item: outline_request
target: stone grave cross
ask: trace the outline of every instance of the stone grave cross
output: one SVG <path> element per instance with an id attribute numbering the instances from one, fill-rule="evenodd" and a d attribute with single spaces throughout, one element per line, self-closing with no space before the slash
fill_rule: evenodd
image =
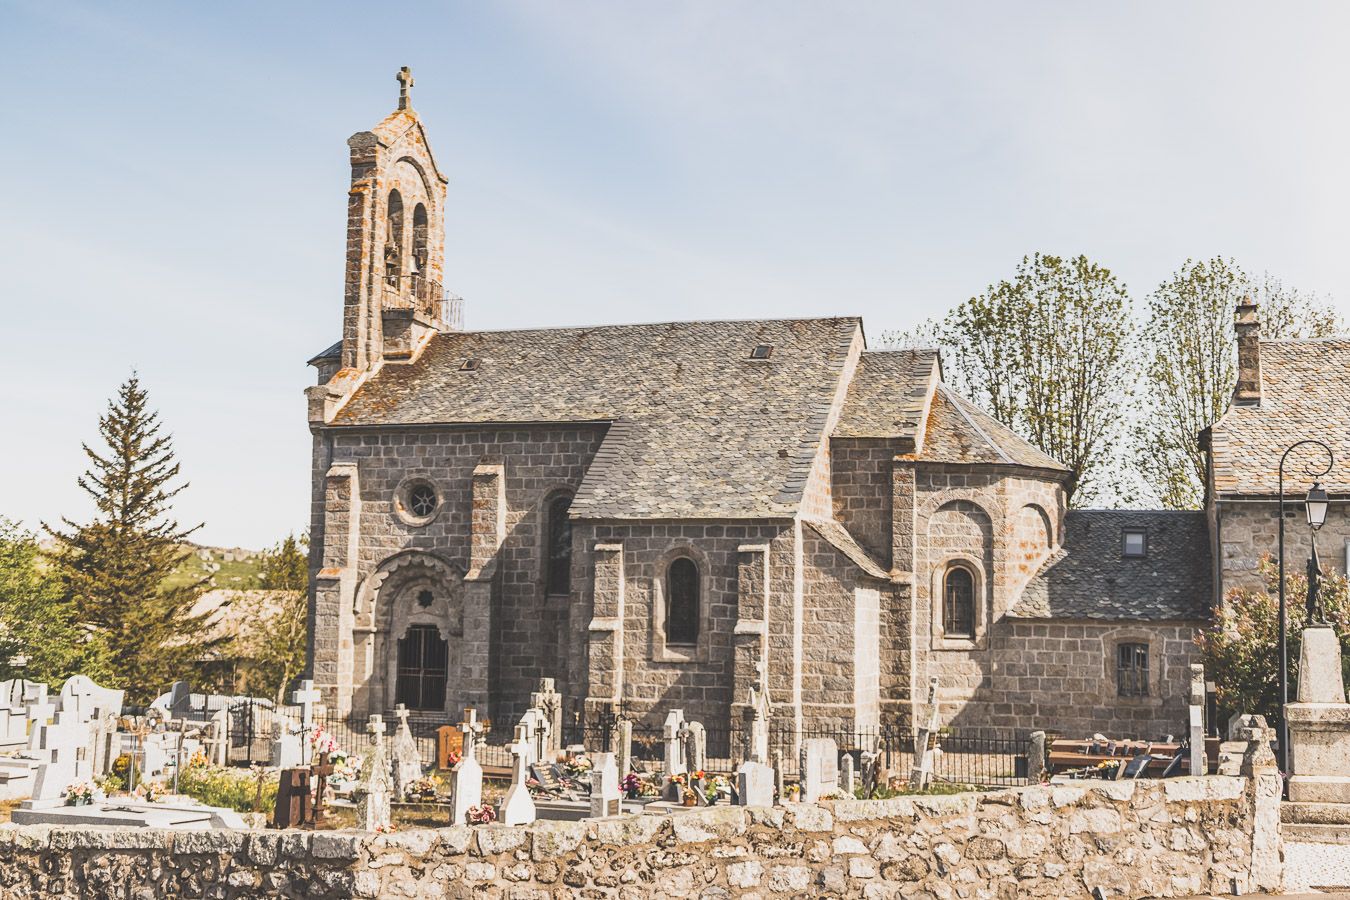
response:
<path id="1" fill-rule="evenodd" d="M 28 744 L 29 755 L 41 759 L 49 758 L 42 749 L 41 742 L 42 731 L 56 713 L 56 705 L 47 697 L 43 697 L 40 701 L 31 703 L 28 708 L 28 715 L 31 725 Z"/>
<path id="2" fill-rule="evenodd" d="M 529 757 L 532 752 L 528 737 L 527 729 L 523 724 L 515 727 L 514 741 L 508 748 L 512 757 L 512 769 L 511 784 L 500 805 L 499 812 L 499 820 L 506 825 L 520 825 L 533 823 L 536 818 L 536 808 L 527 786 Z"/>
<path id="3" fill-rule="evenodd" d="M 1191 664 L 1190 669 L 1191 679 L 1190 688 L 1189 721 L 1189 736 L 1190 752 L 1189 767 L 1191 775 L 1206 775 L 1208 770 L 1206 751 L 1204 724 L 1205 683 L 1203 664 Z"/>
<path id="4" fill-rule="evenodd" d="M 292 702 L 301 707 L 301 724 L 307 740 L 312 729 L 314 717 L 314 707 L 320 702 L 322 695 L 320 691 L 315 689 L 313 680 L 305 680 L 300 683 L 300 689 L 292 693 Z"/>
<path id="5" fill-rule="evenodd" d="M 401 703 L 395 707 L 395 715 L 399 721 L 393 742 L 392 751 L 394 770 L 394 793 L 401 799 L 405 797 L 411 784 L 422 778 L 422 762 L 416 742 L 412 735 L 408 722 L 410 711 Z"/>
<path id="6" fill-rule="evenodd" d="M 460 727 L 464 736 L 462 757 L 452 770 L 452 794 L 451 825 L 467 825 L 467 810 L 481 804 L 482 786 L 482 769 L 475 757 L 474 750 L 478 735 L 483 729 L 477 721 L 475 708 L 466 708 L 465 718 Z"/>
<path id="7" fill-rule="evenodd" d="M 390 825 L 391 813 L 390 806 L 392 787 L 389 771 L 389 761 L 385 751 L 384 736 L 386 732 L 386 725 L 379 714 L 369 716 L 367 730 L 370 735 L 370 745 L 362 767 L 358 806 L 358 826 L 367 831 L 386 831 Z"/>
<path id="8" fill-rule="evenodd" d="M 460 725 L 460 729 L 463 735 L 462 759 L 475 759 L 477 741 L 483 730 L 482 724 L 478 722 L 475 708 L 467 707 L 464 713 L 464 720 Z"/>
<path id="9" fill-rule="evenodd" d="M 562 697 L 555 689 L 555 679 L 541 677 L 538 690 L 531 695 L 531 706 L 540 710 L 545 728 L 541 750 L 541 755 L 546 752 L 550 761 L 561 747 L 562 743 Z"/>
<path id="10" fill-rule="evenodd" d="M 938 676 L 931 676 L 927 696 L 929 715 L 927 725 L 919 730 L 915 747 L 914 763 L 909 782 L 913 788 L 921 790 L 926 787 L 932 777 L 933 753 L 940 725 L 940 719 L 937 698 Z"/>

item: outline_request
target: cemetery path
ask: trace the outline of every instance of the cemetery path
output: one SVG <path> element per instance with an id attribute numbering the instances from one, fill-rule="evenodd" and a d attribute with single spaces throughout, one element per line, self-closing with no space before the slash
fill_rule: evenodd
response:
<path id="1" fill-rule="evenodd" d="M 1350 846 L 1335 844 L 1307 843 L 1285 841 L 1285 884 L 1290 891 L 1306 890 L 1310 888 L 1350 888 Z M 1349 892 L 1337 896 L 1350 897 Z"/>

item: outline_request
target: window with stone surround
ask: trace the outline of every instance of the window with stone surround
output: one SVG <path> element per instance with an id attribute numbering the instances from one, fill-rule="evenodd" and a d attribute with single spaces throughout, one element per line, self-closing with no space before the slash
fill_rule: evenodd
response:
<path id="1" fill-rule="evenodd" d="M 546 536 L 545 573 L 546 595 L 551 596 L 565 596 L 570 594 L 571 557 L 572 549 L 572 526 L 568 515 L 572 499 L 570 495 L 557 495 L 546 506 Z"/>
<path id="2" fill-rule="evenodd" d="M 440 511 L 441 499 L 435 484 L 428 479 L 420 477 L 411 477 L 403 481 L 397 488 L 394 504 L 395 513 L 406 524 L 414 526 L 424 526 L 434 521 Z"/>
<path id="3" fill-rule="evenodd" d="M 943 599 L 943 631 L 946 638 L 973 638 L 975 627 L 975 581 L 971 571 L 963 566 L 953 566 L 947 572 L 944 580 Z"/>
<path id="4" fill-rule="evenodd" d="M 665 634 L 667 643 L 675 645 L 695 645 L 698 641 L 700 611 L 699 606 L 700 583 L 698 567 L 693 560 L 686 557 L 680 557 L 672 561 L 667 571 L 666 584 L 667 613 Z"/>
<path id="5" fill-rule="evenodd" d="M 419 624 L 410 626 L 398 643 L 396 701 L 412 709 L 440 709 L 444 708 L 448 661 L 448 646 L 434 625 Z"/>
<path id="6" fill-rule="evenodd" d="M 1117 645 L 1117 696 L 1122 697 L 1136 698 L 1149 696 L 1149 647 L 1147 643 L 1123 642 Z"/>

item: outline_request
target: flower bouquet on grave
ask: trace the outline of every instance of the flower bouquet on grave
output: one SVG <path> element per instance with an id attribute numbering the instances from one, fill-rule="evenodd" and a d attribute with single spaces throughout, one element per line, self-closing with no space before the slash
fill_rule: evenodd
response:
<path id="1" fill-rule="evenodd" d="M 801 793 L 801 786 L 797 783 L 792 783 L 784 786 L 783 792 L 785 801 L 794 803 L 799 801 Z"/>
<path id="2" fill-rule="evenodd" d="M 188 760 L 186 768 L 205 768 L 208 764 L 208 760 L 205 751 L 200 747 L 194 751 L 192 757 Z"/>
<path id="3" fill-rule="evenodd" d="M 682 788 L 681 795 L 681 799 L 683 807 L 694 807 L 698 805 L 698 795 L 690 788 Z"/>
<path id="4" fill-rule="evenodd" d="M 490 804 L 481 804 L 469 807 L 465 812 L 466 821 L 471 825 L 482 825 L 489 824 L 496 820 L 496 813 Z"/>
<path id="5" fill-rule="evenodd" d="M 335 736 L 320 725 L 314 725 L 310 733 L 309 740 L 312 757 L 316 757 L 323 753 L 329 753 L 330 759 L 338 753 L 338 746 Z"/>
<path id="6" fill-rule="evenodd" d="M 640 782 L 640 796 L 647 797 L 660 797 L 660 787 L 655 781 L 643 779 Z"/>
<path id="7" fill-rule="evenodd" d="M 731 785 L 729 780 L 726 776 L 718 775 L 711 778 L 708 794 L 710 802 L 714 801 L 717 798 L 724 796 L 729 798 L 731 795 Z"/>
<path id="8" fill-rule="evenodd" d="M 438 782 L 430 777 L 422 777 L 410 783 L 405 790 L 405 796 L 409 801 L 418 802 L 434 802 L 437 798 Z"/>
<path id="9" fill-rule="evenodd" d="M 72 806 L 90 805 L 94 800 L 95 788 L 87 782 L 73 782 L 64 789 L 65 805 Z"/>
<path id="10" fill-rule="evenodd" d="M 452 768 L 458 764 L 461 760 L 461 754 L 452 750 L 446 753 L 445 759 L 448 768 Z"/>
<path id="11" fill-rule="evenodd" d="M 162 799 L 165 794 L 165 790 L 163 786 L 154 782 L 142 781 L 131 794 L 137 800 L 147 803 L 155 803 Z"/>
<path id="12" fill-rule="evenodd" d="M 629 772 L 623 779 L 620 786 L 625 795 L 628 799 L 635 799 L 641 796 L 643 782 L 636 773 Z"/>
<path id="13" fill-rule="evenodd" d="M 574 779 L 582 777 L 589 773 L 592 768 L 592 764 L 588 758 L 583 755 L 578 755 L 568 760 L 564 765 L 567 774 Z"/>

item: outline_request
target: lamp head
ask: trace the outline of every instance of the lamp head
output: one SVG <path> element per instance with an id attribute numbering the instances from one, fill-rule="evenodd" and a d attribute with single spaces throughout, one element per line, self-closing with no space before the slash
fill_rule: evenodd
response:
<path id="1" fill-rule="evenodd" d="M 1305 510 L 1308 524 L 1315 531 L 1321 528 L 1325 522 L 1329 504 L 1329 497 L 1320 482 L 1314 482 L 1305 499 Z"/>

